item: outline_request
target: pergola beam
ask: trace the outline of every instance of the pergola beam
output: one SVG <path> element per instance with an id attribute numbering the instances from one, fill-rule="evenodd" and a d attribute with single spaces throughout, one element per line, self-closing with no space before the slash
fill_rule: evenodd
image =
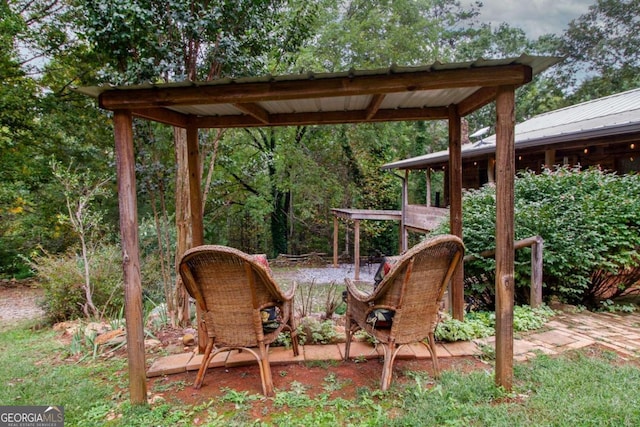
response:
<path id="1" fill-rule="evenodd" d="M 372 117 L 367 118 L 368 112 L 363 110 L 313 112 L 270 114 L 268 125 L 251 116 L 244 115 L 226 116 L 217 116 L 197 117 L 193 119 L 199 128 L 228 128 L 251 127 L 276 126 L 317 125 L 330 125 L 352 123 L 403 121 L 426 120 L 447 120 L 447 107 L 432 107 L 430 108 L 379 109 Z"/>
<path id="2" fill-rule="evenodd" d="M 132 112 L 134 117 L 153 121 L 176 127 L 185 128 L 188 126 L 189 120 L 189 116 L 181 113 L 166 109 L 158 108 L 147 108 L 134 110 Z"/>
<path id="3" fill-rule="evenodd" d="M 436 70 L 390 74 L 383 77 L 363 75 L 356 78 L 343 77 L 308 80 L 290 80 L 228 84 L 196 85 L 189 87 L 175 87 L 119 90 L 107 91 L 99 95 L 99 105 L 107 110 L 148 108 L 198 104 L 204 101 L 208 104 L 234 104 L 240 100 L 244 103 L 257 103 L 267 101 L 280 101 L 290 99 L 308 99 L 330 97 L 381 94 L 472 87 L 479 87 L 509 85 L 521 85 L 531 80 L 532 71 L 530 67 L 520 64 L 502 66 L 444 70 Z"/>
<path id="4" fill-rule="evenodd" d="M 263 125 L 266 125 L 270 123 L 270 113 L 256 103 L 238 103 L 233 105 L 234 107 L 256 119 Z"/>
<path id="5" fill-rule="evenodd" d="M 483 87 L 468 97 L 458 104 L 458 114 L 463 117 L 490 103 L 494 101 L 496 97 L 497 89 L 494 87 Z"/>
<path id="6" fill-rule="evenodd" d="M 374 117 L 379 110 L 382 103 L 386 95 L 382 94 L 378 94 L 374 95 L 366 110 L 366 117 L 365 115 L 366 120 L 369 120 Z"/>

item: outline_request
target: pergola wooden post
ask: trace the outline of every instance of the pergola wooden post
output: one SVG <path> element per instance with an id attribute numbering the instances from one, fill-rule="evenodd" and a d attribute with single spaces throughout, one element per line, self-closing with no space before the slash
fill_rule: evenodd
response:
<path id="1" fill-rule="evenodd" d="M 203 218 L 201 188 L 201 180 L 200 159 L 198 141 L 198 127 L 191 125 L 186 127 L 187 141 L 189 180 L 189 198 L 192 236 L 191 247 L 195 247 L 204 244 Z M 196 307 L 198 329 L 198 349 L 199 353 L 204 353 L 206 343 L 208 338 L 206 329 L 203 321 L 201 323 L 202 315 L 199 307 Z"/>
<path id="2" fill-rule="evenodd" d="M 127 343 L 130 392 L 130 399 L 133 404 L 145 404 L 147 397 L 145 367 L 144 332 L 142 301 L 142 290 L 140 270 L 139 241 L 135 168 L 132 121 L 131 111 L 118 110 L 114 112 L 114 126 L 120 224 L 123 266 L 125 303 L 125 315 L 127 331 Z"/>
<path id="3" fill-rule="evenodd" d="M 497 171 L 496 194 L 496 267 L 495 283 L 496 303 L 496 365 L 495 380 L 496 384 L 508 390 L 512 389 L 513 371 L 513 315 L 514 293 L 514 204 L 515 154 L 514 140 L 515 117 L 515 88 L 511 86 L 500 86 L 498 90 L 496 100 L 496 167 Z"/>
<path id="4" fill-rule="evenodd" d="M 462 239 L 462 165 L 461 142 L 461 118 L 455 105 L 449 106 L 449 150 L 450 154 L 449 158 L 450 218 L 450 232 Z M 464 274 L 463 265 L 461 262 L 451 278 L 450 291 L 451 310 L 454 319 L 462 321 L 464 317 Z"/>

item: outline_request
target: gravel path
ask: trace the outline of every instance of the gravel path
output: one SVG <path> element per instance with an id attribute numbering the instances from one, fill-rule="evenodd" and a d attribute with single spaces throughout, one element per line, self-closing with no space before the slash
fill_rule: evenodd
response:
<path id="1" fill-rule="evenodd" d="M 0 323 L 6 323 L 18 320 L 34 319 L 44 316 L 44 311 L 37 305 L 43 294 L 43 290 L 39 288 L 19 284 L 14 286 L 8 286 L 0 285 Z"/>
<path id="2" fill-rule="evenodd" d="M 342 264 L 337 267 L 329 266 L 322 268 L 298 268 L 285 272 L 274 270 L 274 275 L 277 279 L 294 280 L 300 283 L 305 283 L 328 284 L 335 283 L 340 285 L 344 284 L 345 278 L 355 279 L 355 269 L 353 265 L 349 264 Z M 378 268 L 378 264 L 367 265 L 361 266 L 360 271 L 359 280 L 369 282 L 373 282 L 375 274 Z"/>
<path id="3" fill-rule="evenodd" d="M 43 290 L 30 284 L 0 283 L 0 325 L 20 320 L 35 319 L 42 317 L 44 313 L 39 304 L 43 296 Z M 354 278 L 355 274 L 354 266 L 349 264 L 343 264 L 337 267 L 329 266 L 322 268 L 300 268 L 284 271 L 275 271 L 276 280 L 294 280 L 300 283 L 330 284 L 334 283 L 342 285 L 345 278 Z M 377 264 L 360 266 L 360 280 L 373 283 L 373 278 L 378 268 Z"/>

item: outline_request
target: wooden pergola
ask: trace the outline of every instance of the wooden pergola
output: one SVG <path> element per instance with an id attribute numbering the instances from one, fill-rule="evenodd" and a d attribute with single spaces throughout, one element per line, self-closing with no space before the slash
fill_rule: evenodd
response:
<path id="1" fill-rule="evenodd" d="M 207 83 L 193 82 L 154 85 L 84 87 L 78 91 L 98 98 L 100 107 L 113 112 L 123 264 L 130 396 L 132 404 L 147 403 L 136 183 L 132 121 L 136 117 L 186 129 L 190 180 L 190 199 L 194 246 L 203 244 L 203 224 L 200 186 L 198 128 L 213 128 L 285 126 L 419 120 L 449 120 L 450 225 L 452 233 L 462 237 L 462 197 L 461 118 L 492 102 L 496 102 L 496 178 L 497 182 L 496 239 L 496 384 L 511 390 L 513 371 L 514 208 L 514 113 L 516 88 L 531 81 L 532 77 L 558 62 L 559 58 L 524 56 L 520 57 L 447 64 L 435 63 L 428 66 L 338 73 L 296 75 L 239 79 L 223 79 Z M 451 286 L 452 310 L 456 318 L 463 318 L 463 273 L 460 268 Z"/>

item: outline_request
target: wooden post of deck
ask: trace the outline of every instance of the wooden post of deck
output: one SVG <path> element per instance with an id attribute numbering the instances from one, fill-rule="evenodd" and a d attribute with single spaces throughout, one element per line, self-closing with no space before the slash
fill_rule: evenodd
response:
<path id="1" fill-rule="evenodd" d="M 496 248 L 496 272 L 495 279 L 496 301 L 496 356 L 495 383 L 507 390 L 512 390 L 513 372 L 513 315 L 514 293 L 514 204 L 515 149 L 514 144 L 515 110 L 514 86 L 502 86 L 498 88 L 496 100 Z"/>
<path id="2" fill-rule="evenodd" d="M 549 149 L 545 150 L 545 163 L 543 166 L 549 169 L 553 168 L 553 167 L 556 163 L 555 159 L 556 155 L 556 150 L 554 149 Z"/>
<path id="3" fill-rule="evenodd" d="M 543 264 L 543 240 L 540 236 L 536 236 L 534 245 L 532 243 L 531 266 L 531 280 L 530 299 L 529 303 L 532 308 L 541 307 L 542 301 Z"/>
<path id="4" fill-rule="evenodd" d="M 189 191 L 190 209 L 192 232 L 192 247 L 198 246 L 204 244 L 203 217 L 203 208 L 202 203 L 201 180 L 200 157 L 198 142 L 198 127 L 190 126 L 186 128 L 187 134 L 187 139 L 189 182 Z"/>
<path id="5" fill-rule="evenodd" d="M 404 178 L 402 182 L 402 196 L 401 219 L 401 234 L 400 249 L 399 253 L 404 253 L 408 248 L 408 240 L 407 217 L 407 211 L 409 202 L 408 199 L 408 188 L 409 170 L 405 170 L 405 174 Z"/>
<path id="6" fill-rule="evenodd" d="M 432 171 L 430 167 L 427 167 L 426 172 L 426 206 L 430 207 L 432 205 L 431 198 L 432 185 L 431 178 L 431 171 Z"/>
<path id="7" fill-rule="evenodd" d="M 133 144 L 132 116 L 130 111 L 116 110 L 114 114 L 114 128 L 118 191 L 120 226 L 123 266 L 125 311 L 130 400 L 133 405 L 147 404 L 147 394 L 145 368 L 144 328 L 143 324 L 142 291 L 140 268 L 138 220 L 135 169 L 135 161 Z"/>
<path id="8" fill-rule="evenodd" d="M 335 214 L 333 220 L 334 224 L 333 235 L 333 267 L 338 267 L 338 245 L 339 227 L 338 218 Z"/>
<path id="9" fill-rule="evenodd" d="M 450 233 L 462 238 L 462 166 L 461 143 L 461 118 L 455 105 L 449 106 L 449 177 L 450 199 Z M 464 317 L 464 272 L 462 263 L 460 263 L 456 269 L 451 279 L 450 290 L 451 307 L 453 318 L 462 321 Z"/>
<path id="10" fill-rule="evenodd" d="M 360 220 L 357 218 L 354 222 L 354 255 L 355 275 L 354 280 L 359 281 L 360 265 Z"/>

